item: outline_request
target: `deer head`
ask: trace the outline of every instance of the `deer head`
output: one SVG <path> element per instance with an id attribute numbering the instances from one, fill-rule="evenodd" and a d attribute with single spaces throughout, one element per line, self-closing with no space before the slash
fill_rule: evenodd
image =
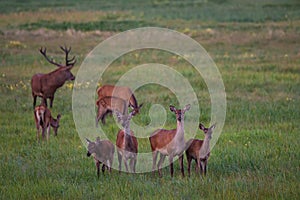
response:
<path id="1" fill-rule="evenodd" d="M 199 129 L 203 131 L 206 137 L 207 135 L 208 139 L 211 139 L 212 137 L 212 133 L 216 125 L 217 124 L 215 124 L 208 128 L 204 128 L 206 127 L 204 125 L 200 123 L 199 125 Z"/>
<path id="2" fill-rule="evenodd" d="M 95 151 L 95 142 L 90 141 L 87 137 L 86 140 L 86 141 L 88 145 L 88 150 L 87 155 L 88 157 L 92 155 Z"/>
<path id="3" fill-rule="evenodd" d="M 115 113 L 117 117 L 119 123 L 120 121 L 122 126 L 125 130 L 128 129 L 129 129 L 130 123 L 131 118 L 134 116 L 135 111 L 133 109 L 133 111 L 128 114 L 130 115 L 124 114 L 124 115 L 120 112 L 116 110 Z"/>
<path id="4" fill-rule="evenodd" d="M 57 119 L 53 119 L 52 117 L 50 124 L 52 126 L 54 133 L 55 136 L 57 136 L 57 132 L 59 127 L 59 123 L 61 116 L 59 113 L 57 116 Z"/>
<path id="5" fill-rule="evenodd" d="M 137 107 L 136 108 L 132 106 L 129 106 L 133 109 L 132 113 L 133 111 L 133 116 L 136 116 L 134 115 L 139 114 L 140 109 L 143 105 L 143 103 L 141 104 Z"/>
<path id="6" fill-rule="evenodd" d="M 170 111 L 174 112 L 176 115 L 176 117 L 177 121 L 181 122 L 181 121 L 184 117 L 185 112 L 189 110 L 191 106 L 189 105 L 191 104 L 187 104 L 183 109 L 176 109 L 174 106 L 170 105 Z"/>
<path id="7" fill-rule="evenodd" d="M 62 68 L 65 74 L 66 80 L 74 80 L 75 78 L 75 77 L 71 72 L 70 70 L 72 69 L 76 62 L 75 57 L 74 55 L 70 60 L 68 57 L 71 50 L 71 47 L 67 48 L 66 46 L 64 47 L 60 46 L 61 50 L 64 51 L 65 55 L 65 65 L 54 62 L 53 59 L 49 58 L 46 53 L 47 49 L 45 47 L 43 50 L 42 46 L 40 49 L 40 53 L 45 57 L 48 62 L 58 67 Z"/>

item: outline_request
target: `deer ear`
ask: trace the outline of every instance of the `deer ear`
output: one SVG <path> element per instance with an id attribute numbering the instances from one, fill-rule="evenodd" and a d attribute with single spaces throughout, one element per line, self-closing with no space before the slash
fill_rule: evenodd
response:
<path id="1" fill-rule="evenodd" d="M 87 137 L 86 140 L 87 144 L 91 143 L 91 142 Z"/>
<path id="2" fill-rule="evenodd" d="M 143 103 L 142 103 L 138 106 L 139 108 L 140 109 L 143 105 Z"/>
<path id="3" fill-rule="evenodd" d="M 190 104 L 187 104 L 184 109 L 184 112 L 189 110 L 191 106 Z"/>
<path id="4" fill-rule="evenodd" d="M 216 124 L 214 124 L 208 129 L 214 130 L 214 129 L 216 126 Z"/>
<path id="5" fill-rule="evenodd" d="M 60 120 L 61 116 L 61 114 L 58 114 L 57 116 L 57 120 Z"/>
<path id="6" fill-rule="evenodd" d="M 96 138 L 96 142 L 100 142 L 101 141 L 99 136 L 97 137 Z"/>
<path id="7" fill-rule="evenodd" d="M 174 106 L 170 105 L 170 107 L 169 105 L 170 111 L 175 112 L 176 112 L 176 108 Z"/>
<path id="8" fill-rule="evenodd" d="M 204 131 L 205 129 L 204 125 L 200 123 L 199 125 L 199 129 Z"/>

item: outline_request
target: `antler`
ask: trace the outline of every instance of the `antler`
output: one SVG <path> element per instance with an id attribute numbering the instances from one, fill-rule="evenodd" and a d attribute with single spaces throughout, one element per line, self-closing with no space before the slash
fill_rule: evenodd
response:
<path id="1" fill-rule="evenodd" d="M 46 48 L 42 49 L 44 48 L 42 46 L 39 51 L 40 51 L 40 52 L 46 59 L 46 60 L 52 64 L 53 64 L 59 67 L 60 67 L 64 66 L 60 64 L 54 62 L 52 58 L 51 60 L 46 54 Z"/>
<path id="2" fill-rule="evenodd" d="M 65 45 L 65 47 L 61 46 L 59 47 L 64 51 L 66 55 L 65 59 L 66 63 L 66 66 L 72 66 L 76 63 L 75 56 L 74 56 L 70 59 L 68 59 L 69 52 L 71 51 L 71 47 L 67 48 Z"/>

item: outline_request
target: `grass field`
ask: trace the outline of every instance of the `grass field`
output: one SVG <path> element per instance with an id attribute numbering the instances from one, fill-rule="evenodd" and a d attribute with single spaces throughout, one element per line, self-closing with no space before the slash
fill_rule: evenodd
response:
<path id="1" fill-rule="evenodd" d="M 214 1 L 117 1 L 110 3 L 103 1 L 53 1 L 46 3 L 34 0 L 26 2 L 0 1 L 0 90 L 1 94 L 0 109 L 0 199 L 194 199 L 300 199 L 300 136 L 300 15 L 299 2 L 291 0 L 285 1 L 274 0 L 245 2 L 240 0 Z M 56 68 L 46 62 L 37 50 L 42 46 L 46 46 L 50 55 L 58 59 L 63 59 L 58 46 L 65 44 L 72 47 L 72 55 L 76 55 L 77 63 L 72 72 L 76 73 L 82 61 L 91 50 L 103 40 L 122 31 L 143 26 L 157 26 L 173 29 L 186 34 L 200 43 L 208 52 L 220 70 L 226 90 L 227 104 L 226 122 L 221 135 L 211 154 L 208 166 L 208 175 L 204 178 L 195 174 L 194 169 L 191 177 L 182 178 L 177 160 L 175 164 L 175 177 L 170 179 L 168 167 L 163 169 L 163 177 L 153 176 L 149 173 L 135 174 L 119 173 L 115 170 L 110 174 L 106 173 L 98 179 L 93 159 L 86 157 L 87 152 L 76 131 L 72 113 L 72 85 L 70 81 L 57 91 L 52 111 L 53 115 L 62 114 L 61 124 L 57 138 L 51 135 L 49 143 L 37 143 L 36 138 L 36 131 L 33 118 L 30 79 L 32 75 L 38 72 L 47 73 Z M 210 122 L 210 98 L 204 81 L 196 75 L 190 64 L 174 55 L 156 50 L 141 50 L 126 54 L 112 64 L 104 75 L 101 83 L 115 83 L 127 70 L 144 63 L 158 63 L 170 65 L 185 76 L 196 91 L 201 111 L 200 121 L 208 126 Z M 136 91 L 137 100 L 145 104 L 140 115 L 133 120 L 142 125 L 149 124 L 148 110 L 153 103 L 160 103 L 166 107 L 171 104 L 179 105 L 176 98 L 166 90 L 148 86 Z M 118 129 L 112 118 L 108 118 L 108 123 L 104 128 L 114 140 Z M 147 152 L 150 148 L 147 139 L 139 142 L 140 152 Z M 175 117 L 169 112 L 166 128 L 175 128 Z M 203 133 L 198 130 L 196 138 L 203 138 Z"/>

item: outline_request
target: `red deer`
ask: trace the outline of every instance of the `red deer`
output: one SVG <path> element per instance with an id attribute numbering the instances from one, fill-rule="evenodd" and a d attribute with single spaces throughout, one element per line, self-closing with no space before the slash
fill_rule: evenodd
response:
<path id="1" fill-rule="evenodd" d="M 91 142 L 90 140 L 86 138 L 86 139 L 88 146 L 88 150 L 87 155 L 88 157 L 92 155 L 93 155 L 94 159 L 97 169 L 97 175 L 99 179 L 100 169 L 100 165 L 103 164 L 102 167 L 102 173 L 104 173 L 106 167 L 111 173 L 111 169 L 113 162 L 113 160 L 115 149 L 114 145 L 108 140 L 101 140 L 99 139 L 101 138 L 97 137 L 95 142 Z"/>
<path id="2" fill-rule="evenodd" d="M 47 106 L 47 100 L 49 97 L 50 101 L 50 107 L 52 108 L 53 103 L 54 95 L 57 89 L 61 87 L 68 80 L 74 80 L 75 76 L 70 71 L 73 67 L 76 62 L 75 57 L 75 55 L 73 58 L 69 59 L 68 57 L 69 53 L 71 49 L 72 48 L 60 47 L 65 53 L 66 54 L 65 59 L 65 65 L 60 64 L 56 63 L 46 55 L 46 47 L 45 49 L 41 48 L 40 52 L 46 59 L 50 63 L 55 65 L 59 68 L 49 73 L 45 74 L 38 73 L 38 74 L 33 75 L 31 81 L 31 85 L 33 100 L 33 108 L 35 107 L 36 103 L 36 99 L 37 97 L 41 97 L 43 99 L 43 103 Z"/>
<path id="3" fill-rule="evenodd" d="M 47 130 L 47 134 L 46 136 L 47 140 L 49 139 L 50 131 L 50 125 L 53 129 L 55 137 L 56 135 L 57 137 L 57 132 L 59 127 L 59 123 L 61 116 L 60 114 L 57 115 L 57 119 L 55 119 L 51 116 L 51 112 L 46 106 L 42 105 L 38 106 L 34 109 L 34 117 L 37 130 L 37 140 L 39 140 L 40 134 L 41 129 L 42 131 L 42 138 L 44 141 L 46 132 Z"/>
<path id="4" fill-rule="evenodd" d="M 133 113 L 138 114 L 140 109 L 142 105 L 138 105 L 137 101 L 133 93 L 130 88 L 121 86 L 105 85 L 104 85 L 97 90 L 98 98 L 96 104 L 99 105 L 99 101 L 104 98 L 109 97 L 113 97 L 118 98 L 124 100 L 125 105 L 126 103 L 125 110 L 123 108 L 123 104 L 118 103 L 114 106 L 121 105 L 121 108 L 110 105 L 107 106 L 111 108 L 102 116 L 97 116 L 98 119 L 102 118 L 102 123 L 105 123 L 105 115 L 117 109 L 121 112 L 124 111 L 123 114 L 127 114 L 128 110 L 127 108 L 130 107 L 136 112 Z"/>
<path id="5" fill-rule="evenodd" d="M 118 132 L 116 143 L 118 155 L 119 167 L 119 173 L 121 170 L 121 164 L 123 159 L 124 163 L 124 164 L 126 168 L 127 173 L 128 172 L 128 168 L 127 161 L 130 160 L 130 168 L 131 172 L 135 173 L 136 161 L 137 163 L 138 144 L 137 140 L 132 130 L 130 130 L 130 121 L 133 116 L 135 111 L 133 110 L 129 115 L 125 114 L 125 115 L 117 111 L 115 112 L 119 122 L 121 122 L 123 129 Z"/>
<path id="6" fill-rule="evenodd" d="M 199 127 L 199 129 L 203 131 L 205 135 L 205 136 L 204 140 L 192 139 L 187 142 L 187 147 L 186 153 L 188 165 L 188 174 L 190 177 L 190 170 L 191 162 L 193 159 L 197 162 L 196 168 L 197 174 L 198 172 L 200 167 L 201 174 L 206 176 L 208 157 L 209 159 L 210 153 L 210 147 L 209 143 L 212 137 L 212 133 L 214 128 L 215 128 L 215 125 L 213 125 L 209 128 L 205 128 L 200 122 Z"/>
<path id="7" fill-rule="evenodd" d="M 105 116 L 113 111 L 118 111 L 122 113 L 123 114 L 127 113 L 127 107 L 126 102 L 122 99 L 115 97 L 107 96 L 100 99 L 98 99 L 96 103 L 98 110 L 96 120 L 96 126 L 98 126 L 99 121 L 101 118 L 102 123 L 105 124 Z"/>
<path id="8" fill-rule="evenodd" d="M 171 177 L 173 177 L 173 159 L 175 156 L 179 156 L 180 169 L 184 178 L 183 157 L 183 153 L 185 149 L 186 143 L 185 145 L 184 132 L 184 113 L 190 109 L 190 105 L 188 103 L 183 110 L 179 109 L 177 110 L 174 106 L 170 106 L 170 110 L 176 114 L 177 124 L 177 128 L 172 130 L 159 129 L 152 133 L 149 139 L 150 141 L 153 159 L 152 172 L 156 171 L 155 170 L 156 162 L 158 154 L 160 152 L 160 159 L 157 165 L 158 173 L 161 178 L 161 166 L 166 156 L 169 156 L 170 169 Z"/>

